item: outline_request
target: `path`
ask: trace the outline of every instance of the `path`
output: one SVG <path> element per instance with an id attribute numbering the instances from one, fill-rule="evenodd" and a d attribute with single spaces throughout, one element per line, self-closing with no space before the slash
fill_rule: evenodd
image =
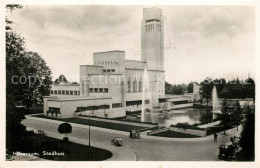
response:
<path id="1" fill-rule="evenodd" d="M 96 130 L 91 130 L 91 142 L 94 146 L 110 150 L 114 155 L 110 160 L 124 160 L 153 161 L 217 161 L 218 148 L 220 144 L 223 144 L 230 141 L 230 137 L 236 135 L 236 128 L 229 131 L 227 136 L 223 136 L 222 133 L 219 133 L 219 139 L 217 143 L 213 143 L 213 136 L 205 139 L 201 141 L 175 141 L 159 140 L 154 137 L 142 137 L 142 139 L 130 139 L 127 134 L 123 135 L 121 134 Z M 26 126 L 35 129 L 39 129 L 43 130 L 48 133 L 48 135 L 57 136 L 63 137 L 57 132 L 58 124 L 56 123 L 52 123 L 40 122 L 35 120 L 29 119 L 22 121 Z M 75 127 L 69 136 L 72 141 L 88 145 L 88 129 L 84 128 Z M 115 147 L 111 145 L 110 140 L 116 137 L 119 137 L 123 139 L 124 147 Z"/>

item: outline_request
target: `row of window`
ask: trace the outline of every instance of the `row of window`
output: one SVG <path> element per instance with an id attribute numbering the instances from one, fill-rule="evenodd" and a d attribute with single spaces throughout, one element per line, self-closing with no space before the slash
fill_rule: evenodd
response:
<path id="1" fill-rule="evenodd" d="M 146 32 L 152 32 L 156 31 L 157 32 L 161 32 L 161 25 L 159 24 L 149 24 L 147 25 L 146 26 Z"/>
<path id="2" fill-rule="evenodd" d="M 89 92 L 92 93 L 108 93 L 108 88 L 89 88 Z"/>
<path id="3" fill-rule="evenodd" d="M 86 111 L 95 110 L 106 109 L 110 109 L 110 105 L 99 105 L 97 106 L 91 106 L 81 107 L 77 107 L 75 112 L 79 112 Z M 114 103 L 113 105 L 112 103 L 112 108 L 118 108 L 122 107 L 122 103 Z"/>
<path id="4" fill-rule="evenodd" d="M 103 72 L 115 72 L 115 69 L 103 69 Z"/>
<path id="5" fill-rule="evenodd" d="M 141 105 L 142 105 L 142 100 L 136 100 L 134 101 L 126 101 L 126 106 L 131 106 L 138 105 L 136 106 Z M 145 104 L 149 104 L 151 102 L 149 100 L 145 100 Z"/>
<path id="6" fill-rule="evenodd" d="M 97 61 L 93 63 L 96 65 L 104 65 L 113 64 L 117 64 L 117 61 L 115 60 L 111 60 L 109 61 Z"/>
<path id="7" fill-rule="evenodd" d="M 51 94 L 62 95 L 80 95 L 80 91 L 66 90 L 51 90 Z"/>

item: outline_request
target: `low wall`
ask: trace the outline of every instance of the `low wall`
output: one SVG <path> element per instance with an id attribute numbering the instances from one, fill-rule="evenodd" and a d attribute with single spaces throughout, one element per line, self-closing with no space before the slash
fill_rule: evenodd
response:
<path id="1" fill-rule="evenodd" d="M 151 128 L 153 127 L 157 127 L 157 125 L 156 125 L 141 123 L 130 122 L 124 121 L 111 120 L 107 119 L 95 118 L 91 118 L 91 120 L 98 121 L 113 123 L 128 125 L 139 126 L 143 127 L 147 127 Z M 88 119 L 88 117 L 81 116 L 77 117 L 83 119 Z"/>
<path id="2" fill-rule="evenodd" d="M 64 121 L 61 121 L 49 119 L 34 117 L 32 117 L 27 115 L 25 120 L 21 121 L 23 122 L 21 123 L 27 127 L 30 127 L 30 122 L 31 120 L 35 121 L 39 123 L 49 124 L 53 125 L 52 130 L 58 130 L 58 126 L 62 123 L 64 123 Z M 91 126 L 91 130 L 101 131 L 105 132 L 118 134 L 120 135 L 124 135 L 128 136 L 129 134 L 128 132 L 117 130 L 115 130 L 104 128 L 99 127 Z M 87 129 L 88 131 L 89 127 L 88 125 L 77 124 L 75 123 L 70 123 L 73 128 L 78 128 Z M 44 127 L 40 130 L 47 131 L 49 131 L 50 130 L 46 130 Z"/>
<path id="3" fill-rule="evenodd" d="M 170 127 L 170 130 L 173 131 L 187 134 L 199 136 L 206 136 L 206 130 L 202 130 L 188 129 L 178 128 L 174 127 Z"/>
<path id="4" fill-rule="evenodd" d="M 125 108 L 123 107 L 119 108 L 107 109 L 106 110 L 102 109 L 98 110 L 94 110 L 94 115 L 98 117 L 106 118 L 110 118 L 125 117 L 126 115 Z M 88 115 L 93 112 L 91 111 L 93 110 L 88 110 L 90 111 L 75 112 L 74 118 L 75 117 L 81 117 L 78 115 L 82 114 L 80 115 Z"/>
<path id="5" fill-rule="evenodd" d="M 171 109 L 173 110 L 174 109 L 185 108 L 189 107 L 193 107 L 193 103 L 188 103 L 186 104 L 172 105 Z"/>
<path id="6" fill-rule="evenodd" d="M 168 131 L 171 129 L 169 128 L 162 128 L 164 129 L 160 129 L 152 131 L 147 132 L 147 135 L 151 135 L 163 132 Z"/>

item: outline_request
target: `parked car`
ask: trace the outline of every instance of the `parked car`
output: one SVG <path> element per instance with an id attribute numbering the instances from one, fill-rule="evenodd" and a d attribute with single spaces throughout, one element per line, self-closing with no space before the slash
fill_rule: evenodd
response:
<path id="1" fill-rule="evenodd" d="M 141 138 L 140 133 L 139 131 L 134 130 L 130 130 L 130 136 L 129 134 L 130 138 L 135 139 L 140 139 Z"/>
<path id="2" fill-rule="evenodd" d="M 218 156 L 219 160 L 233 160 L 235 157 L 235 147 L 232 143 L 228 143 L 230 144 L 220 145 L 219 150 L 219 154 Z"/>
<path id="3" fill-rule="evenodd" d="M 111 140 L 111 144 L 119 147 L 123 145 L 123 140 L 121 138 L 117 137 Z"/>

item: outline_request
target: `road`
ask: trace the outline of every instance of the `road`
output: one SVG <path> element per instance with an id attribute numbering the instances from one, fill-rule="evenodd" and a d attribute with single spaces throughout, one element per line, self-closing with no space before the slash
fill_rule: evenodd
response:
<path id="1" fill-rule="evenodd" d="M 232 134 L 219 138 L 217 143 L 212 140 L 195 142 L 173 141 L 166 141 L 146 139 L 131 139 L 127 136 L 95 130 L 91 130 L 91 142 L 94 146 L 100 144 L 107 146 L 111 146 L 111 139 L 118 137 L 122 138 L 124 143 L 123 147 L 135 153 L 137 161 L 217 161 L 218 159 L 217 155 L 219 145 L 230 141 L 230 137 L 235 134 Z M 54 123 L 50 123 L 46 124 L 45 122 L 29 119 L 22 122 L 28 127 L 42 130 L 54 133 L 59 134 L 57 130 L 58 124 Z M 68 135 L 71 139 L 81 139 L 87 141 L 88 139 L 88 129 L 78 128 L 73 128 L 72 133 Z M 115 150 L 122 150 L 120 147 Z M 60 135 L 61 138 L 64 135 Z"/>

